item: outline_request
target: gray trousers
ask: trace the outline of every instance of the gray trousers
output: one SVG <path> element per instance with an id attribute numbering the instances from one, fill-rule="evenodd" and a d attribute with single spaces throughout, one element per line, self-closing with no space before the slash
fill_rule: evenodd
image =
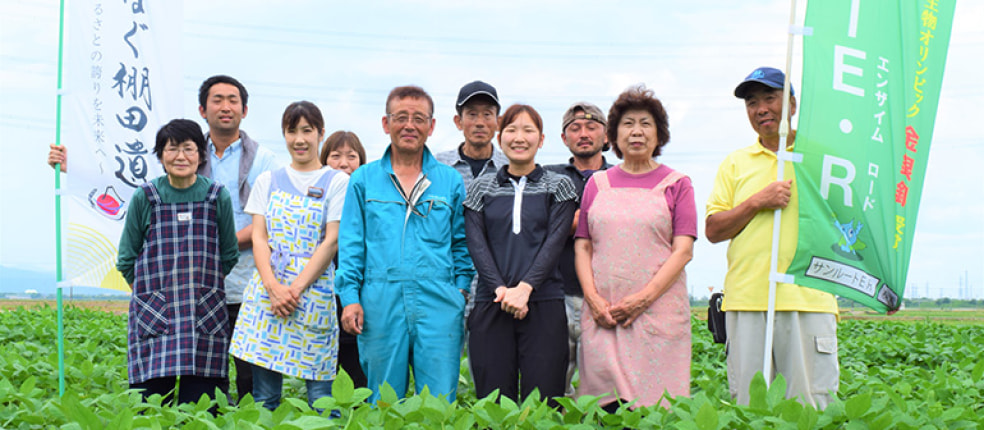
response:
<path id="1" fill-rule="evenodd" d="M 580 321 L 582 312 L 583 297 L 572 295 L 565 295 L 565 308 L 567 317 L 568 333 L 569 360 L 566 375 L 565 396 L 572 398 L 575 396 L 575 390 L 572 379 L 578 368 L 577 358 L 580 345 L 581 325 Z"/>
<path id="2" fill-rule="evenodd" d="M 771 359 L 771 375 L 782 374 L 787 384 L 786 398 L 798 398 L 801 403 L 812 405 L 822 410 L 831 402 L 839 387 L 839 368 L 837 352 L 837 323 L 835 314 L 806 312 L 785 311 L 775 313 L 773 352 Z M 762 372 L 766 321 L 766 312 L 727 311 L 726 316 L 728 343 L 727 368 L 730 394 L 741 405 L 749 404 L 749 386 L 754 374 Z"/>

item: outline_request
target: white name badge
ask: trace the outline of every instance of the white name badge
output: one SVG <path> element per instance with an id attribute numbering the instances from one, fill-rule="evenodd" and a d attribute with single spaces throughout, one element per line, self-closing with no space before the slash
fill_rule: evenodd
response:
<path id="1" fill-rule="evenodd" d="M 178 213 L 177 216 L 178 221 L 183 222 L 188 222 L 192 220 L 192 213 L 190 212 L 185 212 L 183 213 Z"/>

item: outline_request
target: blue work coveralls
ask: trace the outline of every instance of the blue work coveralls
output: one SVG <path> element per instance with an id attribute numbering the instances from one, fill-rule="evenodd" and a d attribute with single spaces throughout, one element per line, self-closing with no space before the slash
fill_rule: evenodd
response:
<path id="1" fill-rule="evenodd" d="M 341 220 L 339 238 L 339 265 L 335 280 L 343 307 L 359 302 L 364 310 L 363 332 L 358 337 L 361 364 L 374 393 L 370 400 L 374 402 L 379 399 L 379 388 L 384 382 L 390 384 L 400 397 L 407 392 L 409 363 L 413 366 L 416 393 L 426 385 L 435 396 L 445 395 L 450 403 L 456 398 L 463 338 L 463 315 L 465 300 L 460 290 L 468 291 L 475 272 L 467 250 L 462 203 L 466 195 L 461 177 L 456 170 L 437 161 L 425 146 L 423 153 L 422 173 L 413 189 L 406 191 L 412 206 L 400 191 L 399 181 L 392 168 L 390 147 L 381 159 L 358 168 L 351 176 Z"/>

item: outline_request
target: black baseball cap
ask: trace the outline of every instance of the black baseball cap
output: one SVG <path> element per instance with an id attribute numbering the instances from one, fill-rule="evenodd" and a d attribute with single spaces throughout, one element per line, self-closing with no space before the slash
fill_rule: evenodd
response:
<path id="1" fill-rule="evenodd" d="M 497 108 L 501 108 L 498 98 L 496 89 L 492 86 L 482 81 L 477 80 L 463 86 L 460 90 L 457 98 L 456 107 L 460 110 L 471 98 L 478 96 L 484 96 L 491 99 Z"/>

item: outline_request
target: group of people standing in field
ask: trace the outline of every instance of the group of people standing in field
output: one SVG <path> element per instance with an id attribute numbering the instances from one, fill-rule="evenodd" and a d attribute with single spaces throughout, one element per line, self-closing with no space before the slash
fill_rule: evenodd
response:
<path id="1" fill-rule="evenodd" d="M 193 120 L 175 119 L 158 130 L 154 151 L 167 173 L 140 186 L 130 201 L 116 266 L 133 289 L 128 322 L 128 375 L 131 388 L 188 402 L 229 389 L 228 354 L 235 358 L 237 391 L 275 409 L 280 403 L 283 375 L 305 380 L 309 405 L 329 394 L 338 369 L 344 369 L 358 385 L 372 388 L 375 403 L 384 384 L 405 395 L 411 370 L 416 388 L 455 401 L 463 350 L 478 394 L 523 399 L 535 391 L 543 398 L 594 394 L 610 412 L 624 404 L 668 406 L 667 396 L 690 395 L 690 312 L 684 268 L 692 257 L 698 228 L 694 190 L 688 177 L 658 161 L 670 137 L 667 112 L 653 91 L 637 85 L 619 94 L 606 115 L 594 103 L 576 102 L 563 115 L 561 136 L 572 156 L 566 164 L 540 166 L 535 158 L 544 141 L 543 119 L 534 107 L 518 103 L 502 109 L 496 89 L 482 80 L 460 88 L 453 122 L 465 139 L 455 150 L 432 154 L 425 143 L 436 125 L 433 100 L 421 87 L 395 87 L 387 97 L 382 126 L 391 141 L 381 159 L 369 162 L 357 135 L 339 130 L 326 138 L 324 115 L 307 100 L 289 104 L 280 123 L 290 162 L 284 166 L 238 127 L 247 112 L 248 92 L 238 80 L 220 74 L 204 81 L 199 92 L 199 111 L 210 129 L 205 135 Z M 748 403 L 748 382 L 763 362 L 761 326 L 769 256 L 761 226 L 776 208 L 796 209 L 796 184 L 774 180 L 776 170 L 784 75 L 776 69 L 759 68 L 736 87 L 759 141 L 732 154 L 721 165 L 708 204 L 705 232 L 712 243 L 731 239 L 726 295 L 729 386 L 739 402 Z M 790 382 L 788 395 L 822 408 L 837 389 L 836 304 L 828 293 L 780 283 L 774 367 Z M 66 165 L 65 147 L 52 145 L 48 163 Z M 622 163 L 612 166 L 602 154 L 610 148 Z M 783 215 L 783 238 L 791 222 Z"/>

